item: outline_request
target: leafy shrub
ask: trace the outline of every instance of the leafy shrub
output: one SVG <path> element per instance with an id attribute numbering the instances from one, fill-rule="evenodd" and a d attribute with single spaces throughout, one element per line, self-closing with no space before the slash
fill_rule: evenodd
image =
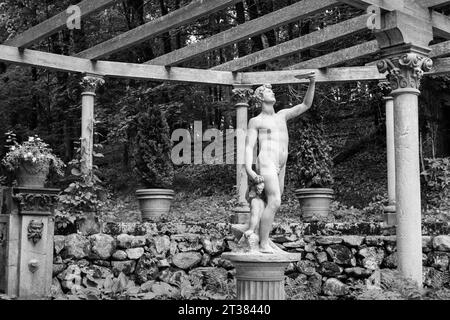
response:
<path id="1" fill-rule="evenodd" d="M 147 111 L 141 113 L 136 119 L 137 133 L 136 142 L 137 146 L 135 150 L 135 170 L 140 177 L 147 188 L 171 188 L 173 184 L 174 174 L 173 164 L 171 158 L 171 150 L 172 144 L 170 138 L 170 133 L 168 125 L 163 112 L 158 107 L 153 108 L 148 108 Z"/>
<path id="2" fill-rule="evenodd" d="M 331 148 L 323 137 L 323 131 L 317 125 L 304 121 L 300 129 L 294 131 L 291 139 L 298 142 L 291 147 L 290 154 L 293 161 L 290 171 L 294 173 L 290 175 L 295 185 L 300 188 L 328 188 L 333 184 L 334 180 L 331 174 L 331 169 L 333 164 L 332 159 L 330 154 Z"/>
<path id="3" fill-rule="evenodd" d="M 425 161 L 425 170 L 421 173 L 424 179 L 424 185 L 425 197 L 428 204 L 434 207 L 439 208 L 447 208 L 450 203 L 450 187 L 449 189 L 450 181 L 450 158 L 427 158 Z"/>

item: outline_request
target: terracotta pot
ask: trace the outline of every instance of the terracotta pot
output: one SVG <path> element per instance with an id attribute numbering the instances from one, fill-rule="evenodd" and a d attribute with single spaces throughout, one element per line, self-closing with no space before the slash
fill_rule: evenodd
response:
<path id="1" fill-rule="evenodd" d="M 142 221 L 155 221 L 159 220 L 161 216 L 169 213 L 172 201 L 174 197 L 174 191 L 169 189 L 141 189 L 136 191 L 136 195 L 139 202 L 139 205 L 142 216 Z"/>
<path id="2" fill-rule="evenodd" d="M 49 172 L 49 164 L 45 165 L 41 164 L 37 165 L 27 161 L 22 163 L 17 171 L 17 182 L 19 187 L 38 188 L 43 188 Z"/>
<path id="3" fill-rule="evenodd" d="M 300 203 L 302 215 L 302 219 L 305 221 L 309 221 L 314 220 L 318 218 L 324 218 L 328 216 L 330 210 L 330 206 L 334 198 L 334 192 L 332 189 L 318 188 L 311 188 L 309 189 L 299 189 L 295 191 L 295 193 Z"/>

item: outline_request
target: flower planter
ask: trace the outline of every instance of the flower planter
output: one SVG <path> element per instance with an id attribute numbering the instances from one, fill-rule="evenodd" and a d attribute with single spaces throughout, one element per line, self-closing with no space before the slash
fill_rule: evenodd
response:
<path id="1" fill-rule="evenodd" d="M 17 171 L 17 182 L 19 187 L 38 188 L 43 188 L 49 172 L 49 164 L 44 165 L 40 164 L 35 164 L 31 162 L 22 162 L 20 166 Z"/>
<path id="2" fill-rule="evenodd" d="M 308 189 L 299 189 L 295 191 L 295 193 L 300 203 L 302 215 L 302 219 L 305 221 L 317 220 L 328 216 L 330 210 L 330 206 L 334 198 L 334 192 L 332 189 L 318 188 L 312 188 Z"/>
<path id="3" fill-rule="evenodd" d="M 136 191 L 136 195 L 139 202 L 139 205 L 143 221 L 158 221 L 162 215 L 165 215 L 169 213 L 172 201 L 174 197 L 174 191 L 169 189 L 141 189 Z"/>

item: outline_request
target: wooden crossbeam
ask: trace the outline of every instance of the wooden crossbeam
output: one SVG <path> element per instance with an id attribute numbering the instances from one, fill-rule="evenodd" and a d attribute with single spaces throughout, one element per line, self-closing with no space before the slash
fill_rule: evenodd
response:
<path id="1" fill-rule="evenodd" d="M 433 27 L 434 35 L 447 39 L 450 39 L 450 17 L 435 11 L 432 11 L 431 15 Z"/>
<path id="2" fill-rule="evenodd" d="M 446 41 L 444 42 L 430 46 L 430 47 L 432 50 L 431 54 L 429 55 L 433 58 L 436 58 L 445 56 L 450 55 L 450 41 Z"/>
<path id="3" fill-rule="evenodd" d="M 439 8 L 445 6 L 450 5 L 450 1 L 446 0 L 419 0 L 419 4 L 424 7 L 428 7 Z"/>
<path id="4" fill-rule="evenodd" d="M 366 21 L 367 22 L 368 15 L 364 15 L 333 25 L 329 26 L 323 29 L 306 35 L 257 52 L 248 55 L 244 57 L 227 62 L 211 69 L 212 70 L 225 70 L 234 72 L 243 70 L 247 68 L 271 61 L 288 55 L 296 53 L 333 40 L 338 40 L 342 38 L 367 29 Z"/>
<path id="5" fill-rule="evenodd" d="M 305 61 L 293 65 L 287 68 L 287 69 L 291 70 L 295 69 L 312 68 L 317 68 L 334 67 L 349 61 L 371 55 L 379 51 L 378 40 L 373 40 L 348 48 L 344 49 L 321 56 Z"/>
<path id="6" fill-rule="evenodd" d="M 76 57 L 92 59 L 95 60 L 136 45 L 156 36 L 160 35 L 172 29 L 189 23 L 207 15 L 225 8 L 243 0 L 193 0 L 190 4 L 183 7 L 164 16 L 158 18 L 138 27 L 88 49 L 75 55 Z"/>
<path id="7" fill-rule="evenodd" d="M 404 1 L 405 0 L 388 0 L 390 1 L 382 0 L 339 0 L 339 2 L 347 4 L 360 9 L 365 9 L 369 6 L 374 5 L 383 9 L 387 11 L 392 11 L 397 10 L 402 7 L 403 7 Z"/>
<path id="8" fill-rule="evenodd" d="M 375 66 L 320 69 L 310 69 L 282 71 L 241 73 L 236 72 L 220 71 L 173 67 L 167 68 L 163 66 L 103 61 L 96 61 L 26 49 L 22 51 L 15 47 L 0 45 L 0 62 L 39 67 L 55 70 L 79 73 L 97 74 L 105 77 L 126 78 L 141 80 L 168 81 L 221 85 L 228 85 L 247 84 L 256 85 L 270 83 L 279 85 L 284 84 L 307 83 L 306 79 L 298 80 L 295 76 L 309 72 L 316 72 L 318 83 L 334 83 L 358 81 L 367 81 L 384 79 L 384 75 L 380 74 Z M 450 59 L 436 59 L 437 68 L 429 74 L 438 74 L 450 72 Z"/>
<path id="9" fill-rule="evenodd" d="M 12 39 L 4 42 L 4 45 L 13 46 L 21 48 L 26 48 L 37 42 L 46 38 L 66 27 L 67 21 L 70 16 L 67 12 L 64 11 L 31 28 Z M 81 18 L 82 18 L 99 11 L 119 1 L 120 0 L 84 0 L 78 4 L 81 11 Z"/>
<path id="10" fill-rule="evenodd" d="M 230 45 L 275 28 L 284 24 L 299 20 L 305 17 L 330 8 L 338 3 L 334 0 L 324 0 L 320 1 L 314 0 L 304 0 L 296 3 L 240 25 L 183 48 L 179 49 L 146 62 L 150 64 L 172 66 L 193 58 L 205 53 Z"/>

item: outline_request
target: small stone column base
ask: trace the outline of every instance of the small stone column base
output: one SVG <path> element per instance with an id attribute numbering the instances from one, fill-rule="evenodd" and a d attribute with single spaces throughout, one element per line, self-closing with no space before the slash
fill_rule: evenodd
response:
<path id="1" fill-rule="evenodd" d="M 284 277 L 284 272 L 290 262 L 298 261 L 302 258 L 300 254 L 277 253 L 273 254 L 247 253 L 236 253 L 231 252 L 222 254 L 222 258 L 231 261 L 236 268 L 237 300 L 285 300 Z"/>
<path id="2" fill-rule="evenodd" d="M 391 205 L 384 207 L 384 221 L 387 226 L 393 226 L 397 225 L 397 219 L 396 210 L 396 206 L 394 205 Z"/>

